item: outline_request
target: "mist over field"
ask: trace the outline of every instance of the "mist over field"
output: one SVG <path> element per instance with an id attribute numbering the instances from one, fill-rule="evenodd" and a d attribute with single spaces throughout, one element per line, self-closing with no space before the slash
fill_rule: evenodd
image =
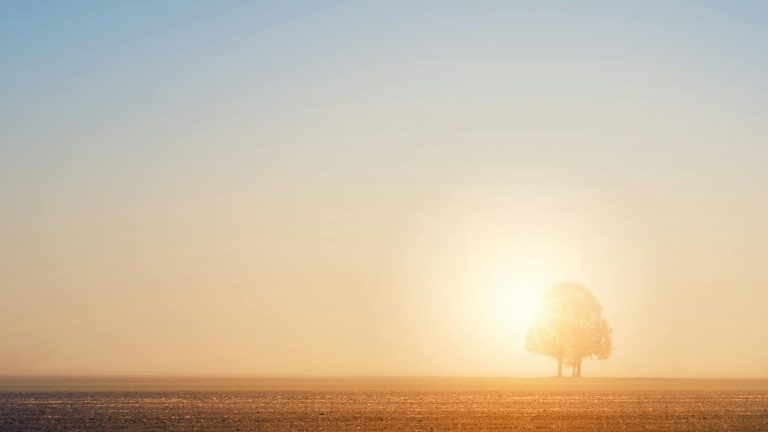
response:
<path id="1" fill-rule="evenodd" d="M 595 294 L 613 331 L 614 352 L 606 362 L 585 362 L 585 373 L 599 376 L 768 377 L 768 350 L 759 330 L 768 327 L 768 246 L 766 111 L 766 8 L 761 2 L 513 3 L 230 2 L 98 3 L 76 1 L 63 3 L 5 2 L 0 19 L 2 38 L 0 168 L 0 291 L 0 371 L 7 373 L 549 376 L 553 360 L 528 354 L 524 343 L 532 309 L 545 290 L 562 281 L 579 281 Z"/>

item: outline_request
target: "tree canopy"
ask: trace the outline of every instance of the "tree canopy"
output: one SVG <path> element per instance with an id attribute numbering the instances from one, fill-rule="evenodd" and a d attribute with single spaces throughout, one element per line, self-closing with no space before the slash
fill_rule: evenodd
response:
<path id="1" fill-rule="evenodd" d="M 538 314 L 529 327 L 526 339 L 526 347 L 530 352 L 555 358 L 558 363 L 558 376 L 562 376 L 562 364 L 573 366 L 573 376 L 581 376 L 581 365 L 584 358 L 606 359 L 612 352 L 611 329 L 604 316 L 602 306 L 592 293 L 583 285 L 573 282 L 565 282 L 554 286 L 545 292 L 540 301 Z"/>

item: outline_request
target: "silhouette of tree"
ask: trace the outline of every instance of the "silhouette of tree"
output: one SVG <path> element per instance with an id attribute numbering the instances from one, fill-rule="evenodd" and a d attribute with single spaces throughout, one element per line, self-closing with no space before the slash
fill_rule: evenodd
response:
<path id="1" fill-rule="evenodd" d="M 586 357 L 601 359 L 607 358 L 612 353 L 611 329 L 603 315 L 603 309 L 599 302 L 587 288 L 580 284 L 572 282 L 563 282 L 549 289 L 541 298 L 537 316 L 529 328 L 526 339 L 526 348 L 533 353 L 553 357 L 558 361 L 557 377 L 562 376 L 562 367 L 564 363 L 573 367 L 572 377 L 581 377 L 582 360 Z"/>

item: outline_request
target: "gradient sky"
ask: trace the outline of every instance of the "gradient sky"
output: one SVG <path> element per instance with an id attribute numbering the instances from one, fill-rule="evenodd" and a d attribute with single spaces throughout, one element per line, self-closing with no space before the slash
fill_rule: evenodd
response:
<path id="1" fill-rule="evenodd" d="M 578 280 L 593 289 L 614 329 L 615 353 L 608 361 L 584 363 L 585 376 L 768 376 L 768 61 L 768 7 L 765 2 L 380 2 L 0 1 L 0 372 L 193 373 L 377 375 L 552 375 L 555 362 L 524 352 L 525 307 L 545 288 L 562 280 Z"/>

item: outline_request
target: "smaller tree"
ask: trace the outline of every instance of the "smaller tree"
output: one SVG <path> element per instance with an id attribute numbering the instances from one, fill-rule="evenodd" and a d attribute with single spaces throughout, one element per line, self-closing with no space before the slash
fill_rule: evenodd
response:
<path id="1" fill-rule="evenodd" d="M 526 348 L 529 352 L 555 358 L 557 361 L 557 376 L 562 377 L 562 367 L 565 360 L 565 347 L 557 332 L 553 331 L 546 323 L 539 321 L 538 316 L 529 329 L 526 338 Z"/>
<path id="2" fill-rule="evenodd" d="M 539 310 L 536 318 L 529 328 L 526 340 L 526 347 L 530 352 L 555 358 L 558 363 L 557 377 L 562 376 L 562 363 L 573 367 L 573 376 L 580 377 L 583 357 L 606 359 L 612 352 L 611 329 L 603 315 L 602 306 L 587 288 L 577 283 L 565 282 L 550 288 L 542 297 Z"/>

